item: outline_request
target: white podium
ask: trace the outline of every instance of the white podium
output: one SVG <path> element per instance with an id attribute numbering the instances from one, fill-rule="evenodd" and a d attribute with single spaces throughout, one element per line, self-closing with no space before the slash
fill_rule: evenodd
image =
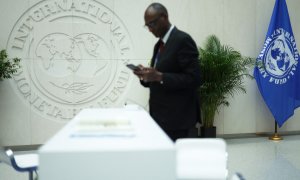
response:
<path id="1" fill-rule="evenodd" d="M 40 161 L 39 170 L 39 179 L 42 180 L 155 180 L 176 180 L 176 174 L 175 145 L 152 119 L 146 111 L 140 108 L 114 108 L 110 109 L 84 109 L 60 131 L 44 145 L 39 150 Z"/>

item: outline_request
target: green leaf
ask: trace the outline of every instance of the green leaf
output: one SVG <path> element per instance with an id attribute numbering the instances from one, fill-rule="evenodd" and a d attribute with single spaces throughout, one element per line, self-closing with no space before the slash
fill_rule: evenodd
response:
<path id="1" fill-rule="evenodd" d="M 0 80 L 12 78 L 12 75 L 17 72 L 17 71 L 20 67 L 20 59 L 18 58 L 9 59 L 7 54 L 6 50 L 1 50 L 0 53 Z"/>

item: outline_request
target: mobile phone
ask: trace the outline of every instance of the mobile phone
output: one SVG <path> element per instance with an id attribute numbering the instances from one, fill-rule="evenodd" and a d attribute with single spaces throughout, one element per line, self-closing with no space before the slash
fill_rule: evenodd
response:
<path id="1" fill-rule="evenodd" d="M 132 64 L 128 64 L 126 65 L 129 69 L 134 70 L 136 70 L 141 69 L 137 66 Z"/>

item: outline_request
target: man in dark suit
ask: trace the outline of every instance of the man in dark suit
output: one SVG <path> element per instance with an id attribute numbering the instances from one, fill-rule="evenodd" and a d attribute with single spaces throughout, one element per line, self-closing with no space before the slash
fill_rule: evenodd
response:
<path id="1" fill-rule="evenodd" d="M 198 63 L 198 50 L 195 42 L 188 34 L 179 30 L 169 22 L 167 9 L 162 4 L 156 3 L 152 3 L 146 10 L 144 15 L 145 25 L 153 35 L 159 39 L 154 48 L 153 56 L 151 60 L 151 67 L 144 67 L 139 64 L 139 69 L 134 71 L 134 72 L 140 79 L 143 86 L 150 88 L 150 100 L 149 98 L 150 114 L 152 117 L 168 135 L 173 141 L 179 138 L 183 138 L 188 137 L 189 129 L 195 126 L 196 122 L 200 120 L 200 110 L 197 89 L 200 84 L 200 71 Z"/>

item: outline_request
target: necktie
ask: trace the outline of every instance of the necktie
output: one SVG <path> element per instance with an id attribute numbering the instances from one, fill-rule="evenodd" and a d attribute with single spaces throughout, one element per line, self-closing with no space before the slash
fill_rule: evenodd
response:
<path id="1" fill-rule="evenodd" d="M 164 43 L 161 39 L 159 43 L 159 48 L 157 54 L 156 55 L 154 67 L 156 67 L 157 64 L 159 60 L 160 55 L 164 48 Z"/>
<path id="2" fill-rule="evenodd" d="M 159 52 L 162 52 L 164 47 L 164 43 L 161 39 L 160 41 L 159 50 Z"/>

